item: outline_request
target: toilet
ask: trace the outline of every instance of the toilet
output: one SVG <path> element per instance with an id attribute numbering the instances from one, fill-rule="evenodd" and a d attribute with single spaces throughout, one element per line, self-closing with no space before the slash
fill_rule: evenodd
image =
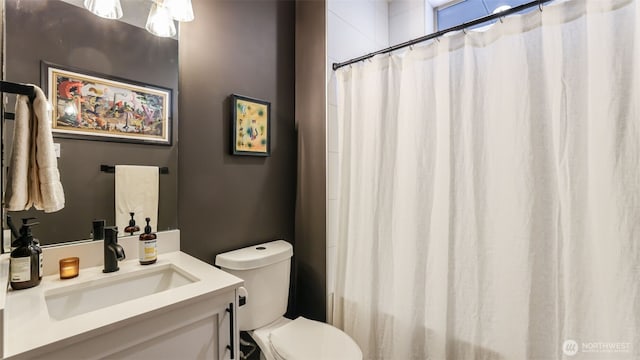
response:
<path id="1" fill-rule="evenodd" d="M 292 245 L 282 240 L 274 241 L 216 255 L 215 264 L 223 270 L 243 279 L 247 293 L 246 303 L 238 308 L 238 326 L 241 331 L 247 331 L 257 344 L 261 351 L 261 359 L 270 360 L 362 360 L 362 353 L 357 344 L 344 332 L 328 324 L 300 317 L 294 320 L 283 317 L 287 309 L 292 251 Z"/>

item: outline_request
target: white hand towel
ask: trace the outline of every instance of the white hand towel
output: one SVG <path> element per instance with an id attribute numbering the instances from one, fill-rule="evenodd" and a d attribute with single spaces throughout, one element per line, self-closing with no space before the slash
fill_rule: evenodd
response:
<path id="1" fill-rule="evenodd" d="M 7 209 L 11 211 L 27 210 L 33 206 L 48 213 L 64 209 L 65 201 L 64 193 L 59 174 L 52 135 L 50 109 L 47 99 L 42 90 L 34 85 L 35 97 L 32 105 L 26 96 L 17 96 L 16 104 L 15 125 L 7 188 Z"/>
<path id="2" fill-rule="evenodd" d="M 146 224 L 145 217 L 151 218 L 150 224 L 153 232 L 157 232 L 157 226 L 159 195 L 159 168 L 151 166 L 116 165 L 115 170 L 115 197 L 116 225 L 118 228 L 119 236 L 125 236 L 124 229 L 128 226 L 130 218 L 130 212 L 135 212 L 134 219 L 142 232 Z"/>
<path id="3" fill-rule="evenodd" d="M 29 193 L 29 183 L 28 179 L 31 147 L 31 112 L 28 96 L 17 95 L 16 102 L 14 128 L 12 144 L 12 150 L 10 155 L 6 195 L 6 208 L 10 211 L 20 211 L 29 209 L 32 205 Z"/>

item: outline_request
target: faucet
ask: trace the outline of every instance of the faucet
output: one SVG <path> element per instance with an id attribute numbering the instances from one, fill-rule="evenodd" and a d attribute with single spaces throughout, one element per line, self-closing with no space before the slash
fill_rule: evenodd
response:
<path id="1" fill-rule="evenodd" d="M 93 225 L 92 236 L 93 241 L 102 240 L 104 240 L 105 234 L 105 227 L 106 221 L 104 220 L 100 219 L 98 220 L 94 220 L 92 224 Z"/>
<path id="2" fill-rule="evenodd" d="M 125 259 L 125 253 L 123 249 L 117 242 L 117 237 L 118 229 L 114 226 L 109 227 L 104 227 L 105 235 L 104 242 L 104 267 L 103 272 L 106 273 L 118 271 L 119 269 L 117 261 L 121 261 Z"/>

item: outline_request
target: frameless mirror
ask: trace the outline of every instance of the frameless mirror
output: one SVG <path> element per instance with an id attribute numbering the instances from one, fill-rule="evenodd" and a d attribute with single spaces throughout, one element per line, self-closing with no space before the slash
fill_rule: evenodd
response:
<path id="1" fill-rule="evenodd" d="M 101 171 L 101 165 L 115 165 L 124 164 L 166 167 L 169 173 L 160 175 L 158 230 L 177 229 L 177 146 L 178 42 L 176 37 L 163 38 L 152 35 L 144 28 L 152 2 L 148 0 L 121 0 L 124 16 L 119 20 L 104 19 L 93 14 L 82 6 L 83 0 L 53 0 L 43 1 L 21 0 L 4 0 L 5 80 L 42 86 L 41 62 L 53 63 L 66 68 L 78 69 L 172 90 L 170 114 L 172 132 L 170 145 L 105 141 L 101 137 L 65 138 L 54 135 L 54 142 L 60 146 L 58 165 L 66 199 L 65 208 L 58 212 L 48 214 L 33 210 L 9 213 L 18 226 L 20 218 L 35 217 L 40 224 L 33 229 L 34 235 L 44 245 L 90 238 L 92 219 L 105 219 L 108 225 L 115 224 L 115 195 L 114 174 Z M 7 166 L 12 144 L 13 125 L 11 120 L 3 120 L 3 165 Z M 9 101 L 6 111 L 12 111 L 13 96 L 5 95 Z"/>

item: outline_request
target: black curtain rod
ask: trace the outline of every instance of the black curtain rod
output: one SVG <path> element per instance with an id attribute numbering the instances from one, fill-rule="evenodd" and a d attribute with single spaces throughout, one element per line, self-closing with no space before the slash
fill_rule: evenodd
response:
<path id="1" fill-rule="evenodd" d="M 458 31 L 493 20 L 498 19 L 535 6 L 539 7 L 541 12 L 543 4 L 554 0 L 536 0 L 509 9 L 498 13 L 485 16 L 469 22 L 458 25 L 436 32 L 402 43 L 368 54 L 340 63 L 333 63 L 333 69 L 334 71 L 342 67 L 368 59 L 380 54 L 385 54 L 410 46 L 429 40 L 437 38 L 450 32 Z"/>
<path id="2" fill-rule="evenodd" d="M 100 171 L 108 173 L 115 173 L 115 166 L 106 165 L 102 164 L 104 165 L 100 165 Z M 169 168 L 167 167 L 160 167 L 159 169 L 159 173 L 162 174 L 169 174 Z"/>

